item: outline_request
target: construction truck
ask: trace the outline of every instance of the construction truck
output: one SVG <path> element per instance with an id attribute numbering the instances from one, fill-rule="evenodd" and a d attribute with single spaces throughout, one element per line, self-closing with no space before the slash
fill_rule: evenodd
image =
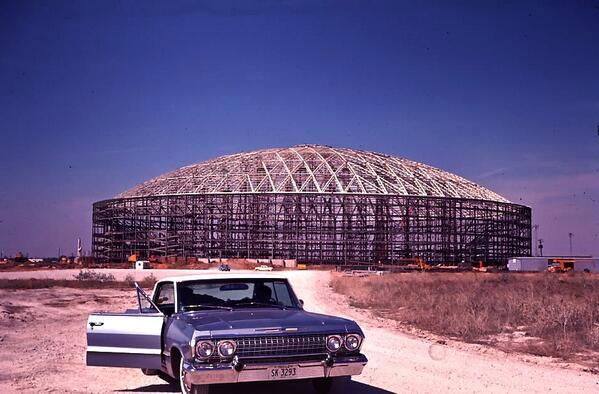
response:
<path id="1" fill-rule="evenodd" d="M 483 261 L 479 261 L 478 264 L 478 266 L 473 266 L 472 269 L 473 271 L 478 272 L 487 272 L 489 271 L 489 267 Z"/>
<path id="2" fill-rule="evenodd" d="M 421 271 L 428 271 L 432 269 L 432 266 L 425 261 L 421 258 L 417 258 L 417 263 Z"/>
<path id="3" fill-rule="evenodd" d="M 427 271 L 432 269 L 432 266 L 429 264 L 423 259 L 419 257 L 415 257 L 417 258 L 404 258 L 399 261 L 408 263 L 405 267 L 409 269 L 418 269 L 422 271 Z"/>
<path id="4" fill-rule="evenodd" d="M 574 264 L 575 260 L 573 259 L 552 259 L 547 270 L 548 272 L 557 273 L 562 273 L 572 271 L 574 270 Z"/>

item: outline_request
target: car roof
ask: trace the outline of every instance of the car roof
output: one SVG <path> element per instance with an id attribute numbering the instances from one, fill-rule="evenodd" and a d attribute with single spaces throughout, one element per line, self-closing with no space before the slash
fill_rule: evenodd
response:
<path id="1" fill-rule="evenodd" d="M 230 273 L 209 271 L 201 274 L 185 275 L 162 278 L 157 283 L 168 281 L 177 282 L 204 280 L 239 279 L 254 279 L 283 280 L 287 280 L 287 278 L 280 274 L 258 273 Z"/>

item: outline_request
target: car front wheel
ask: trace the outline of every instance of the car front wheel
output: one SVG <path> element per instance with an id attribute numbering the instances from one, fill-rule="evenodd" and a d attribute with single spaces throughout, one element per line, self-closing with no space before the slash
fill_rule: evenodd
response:
<path id="1" fill-rule="evenodd" d="M 182 356 L 179 365 L 179 378 L 181 393 L 184 394 L 209 394 L 210 389 L 210 385 L 190 385 L 186 384 L 184 380 L 185 376 L 185 371 L 183 365 L 184 361 Z"/>

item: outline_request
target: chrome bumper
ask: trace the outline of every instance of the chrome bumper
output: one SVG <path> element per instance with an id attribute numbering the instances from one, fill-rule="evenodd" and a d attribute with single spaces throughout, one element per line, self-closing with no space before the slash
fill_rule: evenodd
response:
<path id="1" fill-rule="evenodd" d="M 364 355 L 360 354 L 355 356 L 339 357 L 333 359 L 333 363 L 329 366 L 323 361 L 306 361 L 296 362 L 292 361 L 280 363 L 251 363 L 243 365 L 243 368 L 235 369 L 232 364 L 192 364 L 184 363 L 185 380 L 187 384 L 200 385 L 226 383 L 291 380 L 315 378 L 348 376 L 361 374 L 364 367 L 368 360 Z M 270 379 L 269 372 L 271 368 L 281 367 L 279 366 L 290 366 L 297 367 L 297 374 L 294 376 L 274 379 Z"/>

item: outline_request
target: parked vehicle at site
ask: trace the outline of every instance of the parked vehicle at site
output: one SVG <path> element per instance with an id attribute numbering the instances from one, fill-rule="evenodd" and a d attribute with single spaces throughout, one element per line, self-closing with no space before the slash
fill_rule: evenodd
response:
<path id="1" fill-rule="evenodd" d="M 93 313 L 88 318 L 86 364 L 90 366 L 141 368 L 145 374 L 156 374 L 178 379 L 182 393 L 208 393 L 212 384 L 259 381 L 311 379 L 317 392 L 327 393 L 337 378 L 360 374 L 368 360 L 360 351 L 364 336 L 359 326 L 353 320 L 307 312 L 286 278 L 267 274 L 210 274 L 165 278 L 156 283 L 152 297 L 147 296 L 136 283 L 139 308 L 121 313 Z"/>
<path id="2" fill-rule="evenodd" d="M 254 268 L 255 271 L 272 271 L 273 269 L 273 267 L 266 265 L 261 265 Z"/>
<path id="3" fill-rule="evenodd" d="M 227 264 L 221 264 L 220 266 L 219 264 L 219 268 L 218 266 L 219 271 L 230 271 L 231 269 L 229 265 Z"/>

